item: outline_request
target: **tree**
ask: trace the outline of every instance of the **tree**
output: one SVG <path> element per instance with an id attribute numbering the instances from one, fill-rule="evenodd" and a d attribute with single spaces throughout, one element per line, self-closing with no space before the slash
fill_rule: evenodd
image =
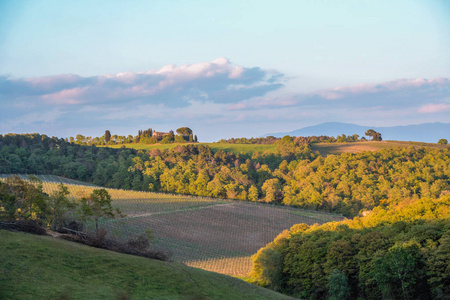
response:
<path id="1" fill-rule="evenodd" d="M 57 230 L 64 225 L 64 219 L 66 212 L 75 207 L 75 204 L 71 202 L 68 198 L 70 194 L 67 187 L 60 183 L 58 186 L 58 190 L 52 192 L 48 200 L 49 210 L 48 219 L 49 223 L 52 228 Z"/>
<path id="2" fill-rule="evenodd" d="M 265 181 L 261 188 L 265 196 L 264 201 L 269 203 L 274 202 L 281 202 L 283 196 L 282 193 L 281 188 L 281 184 L 278 178 L 273 178 Z"/>
<path id="3" fill-rule="evenodd" d="M 81 200 L 80 212 L 81 218 L 85 221 L 89 218 L 93 218 L 95 222 L 96 230 L 96 234 L 98 234 L 98 227 L 99 219 L 103 217 L 107 217 L 114 218 L 117 216 L 123 217 L 123 216 L 118 208 L 113 208 L 111 204 L 111 197 L 108 192 L 104 189 L 94 189 L 92 193 L 87 197 L 83 197 Z"/>
<path id="4" fill-rule="evenodd" d="M 418 299 L 417 295 L 422 291 L 427 289 L 426 284 L 424 266 L 422 255 L 420 250 L 420 246 L 416 241 L 412 241 L 396 244 L 390 248 L 384 257 L 374 258 L 375 262 L 374 265 L 373 276 L 379 287 L 385 299 Z"/>
<path id="5" fill-rule="evenodd" d="M 254 279 L 261 285 L 276 290 L 280 289 L 282 281 L 283 263 L 283 259 L 281 253 L 271 248 L 265 247 L 259 250 L 256 254 L 252 256 L 252 263 L 253 265 L 251 273 L 249 275 Z"/>
<path id="6" fill-rule="evenodd" d="M 111 139 L 111 134 L 109 130 L 106 130 L 105 133 L 104 138 L 106 143 L 108 143 Z"/>
<path id="7" fill-rule="evenodd" d="M 328 286 L 329 300 L 344 300 L 349 298 L 350 296 L 350 288 L 348 285 L 348 281 L 347 277 L 344 272 L 341 271 L 337 269 L 334 269 L 332 273 L 329 275 L 328 280 Z"/>
<path id="8" fill-rule="evenodd" d="M 84 144 L 86 139 L 86 137 L 80 134 L 76 135 L 76 143 L 80 145 Z"/>
<path id="9" fill-rule="evenodd" d="M 373 137 L 373 141 L 382 141 L 382 137 L 381 133 L 378 132 L 377 131 Z"/>
<path id="10" fill-rule="evenodd" d="M 43 192 L 42 182 L 34 176 L 30 175 L 30 181 L 26 181 L 20 178 L 16 174 L 15 176 L 6 178 L 5 183 L 6 186 L 3 189 L 5 193 L 11 195 L 4 200 L 7 205 L 7 211 L 9 216 L 21 220 L 42 220 L 48 209 L 48 205 L 46 200 L 46 196 Z"/>
<path id="11" fill-rule="evenodd" d="M 186 127 L 181 127 L 176 130 L 177 134 L 187 137 L 193 133 L 193 132 L 190 128 Z"/>
<path id="12" fill-rule="evenodd" d="M 16 197 L 9 192 L 8 190 L 8 186 L 0 181 L 0 219 L 11 220 L 15 219 L 16 213 Z"/>
<path id="13" fill-rule="evenodd" d="M 166 135 L 165 135 L 161 141 L 162 144 L 168 144 L 174 142 L 175 137 L 173 131 L 171 131 Z"/>
<path id="14" fill-rule="evenodd" d="M 370 141 L 370 137 L 372 137 L 372 140 L 375 141 L 381 141 L 382 139 L 381 133 L 374 131 L 376 130 L 370 129 L 365 132 L 365 135 L 369 137 L 369 141 Z"/>
<path id="15" fill-rule="evenodd" d="M 448 143 L 447 139 L 440 139 L 438 142 L 438 144 L 447 145 Z"/>
<path id="16" fill-rule="evenodd" d="M 258 201 L 258 191 L 256 187 L 257 186 L 252 185 L 249 189 L 248 194 L 248 200 L 253 201 Z"/>
<path id="17" fill-rule="evenodd" d="M 373 138 L 376 133 L 377 132 L 372 129 L 370 129 L 366 131 L 365 134 L 365 135 L 369 137 L 369 142 L 371 137 Z"/>

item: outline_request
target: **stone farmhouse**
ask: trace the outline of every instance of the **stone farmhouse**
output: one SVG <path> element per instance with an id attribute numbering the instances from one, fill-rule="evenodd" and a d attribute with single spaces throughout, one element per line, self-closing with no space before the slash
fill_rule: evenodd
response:
<path id="1" fill-rule="evenodd" d="M 165 136 L 169 134 L 168 132 L 159 132 L 153 131 L 152 136 L 153 137 L 154 137 L 158 140 L 160 140 Z"/>

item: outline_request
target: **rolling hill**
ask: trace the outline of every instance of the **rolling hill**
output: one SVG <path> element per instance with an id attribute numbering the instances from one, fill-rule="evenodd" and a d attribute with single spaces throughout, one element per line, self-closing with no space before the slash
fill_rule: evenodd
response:
<path id="1" fill-rule="evenodd" d="M 320 224 L 330 221 L 343 220 L 342 215 L 332 214 L 264 204 L 223 199 L 115 189 L 107 188 L 108 193 L 112 196 L 112 205 L 119 208 L 126 216 L 118 219 L 104 219 L 100 221 L 102 227 L 108 231 L 108 236 L 121 241 L 145 233 L 148 229 L 152 231 L 154 238 L 151 243 L 151 248 L 171 254 L 171 259 L 186 265 L 233 276 L 246 276 L 251 268 L 251 256 L 273 239 L 282 231 L 288 229 L 297 223 Z M 77 199 L 91 194 L 93 190 L 101 187 L 89 186 L 80 181 L 68 180 L 60 176 L 42 175 L 37 175 L 43 182 L 43 192 L 50 194 L 58 189 L 58 183 L 63 182 L 68 188 L 72 198 Z M 95 231 L 93 223 L 85 223 L 85 231 Z M 27 179 L 27 175 L 19 175 L 22 179 Z M 9 175 L 0 174 L 0 179 Z"/>

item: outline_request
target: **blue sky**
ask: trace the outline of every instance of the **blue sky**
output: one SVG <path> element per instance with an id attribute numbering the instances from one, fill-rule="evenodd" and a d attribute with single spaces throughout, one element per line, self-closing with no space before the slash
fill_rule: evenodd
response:
<path id="1" fill-rule="evenodd" d="M 262 135 L 269 132 L 288 131 L 328 121 L 339 121 L 376 126 L 402 125 L 429 122 L 450 122 L 450 1 L 441 0 L 377 1 L 373 0 L 233 1 L 3 1 L 0 5 L 0 133 L 17 132 L 37 132 L 66 137 L 78 134 L 100 136 L 106 128 L 117 134 L 136 134 L 138 129 L 151 128 L 163 131 L 183 126 L 190 126 L 204 142 L 230 137 Z"/>

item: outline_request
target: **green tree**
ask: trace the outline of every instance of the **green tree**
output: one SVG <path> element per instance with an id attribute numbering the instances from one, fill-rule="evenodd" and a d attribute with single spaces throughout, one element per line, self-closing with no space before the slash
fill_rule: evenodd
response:
<path id="1" fill-rule="evenodd" d="M 282 262 L 282 254 L 279 252 L 271 248 L 266 247 L 260 249 L 256 254 L 252 256 L 252 261 L 253 267 L 251 272 L 249 275 L 259 284 L 270 288 L 275 290 L 279 290 L 281 286 L 282 280 L 283 263 Z"/>
<path id="2" fill-rule="evenodd" d="M 261 189 L 265 196 L 264 201 L 269 203 L 272 202 L 281 202 L 282 198 L 281 184 L 278 178 L 273 178 L 265 181 L 261 188 Z"/>
<path id="3" fill-rule="evenodd" d="M 423 288 L 423 278 L 425 274 L 423 266 L 422 256 L 420 252 L 420 245 L 414 241 L 410 241 L 401 244 L 397 244 L 390 248 L 386 255 L 382 257 L 376 258 L 375 268 L 373 272 L 373 276 L 379 287 L 385 299 L 417 299 L 418 294 L 427 288 Z"/>
<path id="4" fill-rule="evenodd" d="M 110 142 L 111 138 L 111 134 L 109 130 L 106 130 L 104 136 L 105 141 L 106 143 Z"/>
<path id="5" fill-rule="evenodd" d="M 447 139 L 440 139 L 438 142 L 438 144 L 447 145 L 448 143 Z"/>
<path id="6" fill-rule="evenodd" d="M 337 143 L 345 143 L 347 140 L 347 136 L 344 134 L 340 135 L 337 137 Z"/>
<path id="7" fill-rule="evenodd" d="M 49 208 L 48 221 L 51 227 L 56 230 L 60 229 L 64 224 L 64 218 L 66 213 L 71 209 L 75 208 L 75 204 L 69 200 L 68 196 L 70 195 L 68 188 L 61 183 L 58 186 L 58 190 L 52 192 L 49 197 L 48 202 Z"/>
<path id="8" fill-rule="evenodd" d="M 43 192 L 42 182 L 34 176 L 30 175 L 30 181 L 23 180 L 16 175 L 9 177 L 5 180 L 6 187 L 4 187 L 4 192 L 14 197 L 4 197 L 8 202 L 8 215 L 12 216 L 20 220 L 28 220 L 30 219 L 40 221 L 44 219 L 48 209 L 48 205 L 46 196 Z"/>
<path id="9" fill-rule="evenodd" d="M 76 143 L 80 145 L 84 144 L 86 139 L 86 137 L 80 134 L 76 135 Z"/>
<path id="10" fill-rule="evenodd" d="M 15 219 L 16 215 L 16 197 L 9 192 L 8 187 L 4 182 L 3 184 L 0 180 L 0 219 L 7 220 L 11 220 Z"/>
<path id="11" fill-rule="evenodd" d="M 328 288 L 329 300 L 342 300 L 349 299 L 350 295 L 350 288 L 348 284 L 348 280 L 347 277 L 344 272 L 341 271 L 337 269 L 334 269 L 332 273 L 329 275 L 328 280 Z"/>
<path id="12" fill-rule="evenodd" d="M 81 199 L 80 212 L 81 218 L 85 221 L 90 218 L 94 219 L 96 229 L 96 233 L 98 236 L 99 222 L 100 218 L 107 217 L 114 218 L 117 216 L 123 216 L 118 208 L 112 208 L 111 201 L 111 197 L 106 189 L 94 189 L 92 193 L 88 197 L 84 197 Z"/>
<path id="13" fill-rule="evenodd" d="M 381 133 L 374 131 L 376 130 L 370 129 L 365 132 L 365 135 L 369 137 L 369 141 L 370 141 L 370 137 L 372 137 L 372 140 L 375 141 L 380 141 L 382 140 L 382 136 Z"/>
<path id="14" fill-rule="evenodd" d="M 166 135 L 165 135 L 161 141 L 162 144 L 166 144 L 173 143 L 175 139 L 175 135 L 174 135 L 173 131 L 171 131 Z"/>
<path id="15" fill-rule="evenodd" d="M 180 127 L 182 128 L 178 128 L 176 131 L 179 135 L 187 137 L 193 133 L 193 132 L 190 128 L 186 127 Z"/>

